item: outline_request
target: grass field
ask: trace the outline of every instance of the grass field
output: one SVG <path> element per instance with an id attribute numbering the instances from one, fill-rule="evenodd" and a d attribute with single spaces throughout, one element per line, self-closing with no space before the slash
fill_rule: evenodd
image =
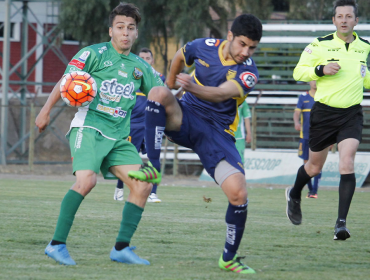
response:
<path id="1" fill-rule="evenodd" d="M 323 189 L 319 191 L 319 199 L 304 199 L 302 207 L 304 216 L 302 226 L 294 226 L 286 219 L 284 190 L 280 188 L 250 187 L 249 192 L 250 201 L 247 225 L 239 254 L 247 256 L 244 262 L 256 270 L 258 274 L 242 276 L 222 271 L 218 268 L 217 263 L 223 247 L 225 235 L 224 216 L 228 201 L 218 187 L 202 187 L 162 186 L 159 190 L 163 203 L 147 205 L 142 221 L 132 241 L 132 245 L 136 246 L 138 255 L 151 261 L 151 266 L 138 266 L 121 264 L 109 261 L 109 253 L 115 241 L 119 226 L 123 204 L 112 199 L 114 188 L 113 183 L 100 183 L 83 202 L 78 212 L 67 243 L 71 255 L 78 264 L 74 267 L 67 267 L 58 264 L 44 255 L 44 249 L 52 237 L 59 212 L 60 202 L 72 182 L 17 180 L 0 180 L 0 279 L 243 279 L 370 279 L 370 270 L 369 207 L 370 193 L 357 190 L 352 205 L 347 225 L 351 231 L 352 237 L 346 241 L 333 241 L 333 228 L 337 212 L 337 191 Z M 211 203 L 204 203 L 203 195 L 212 199 Z"/>

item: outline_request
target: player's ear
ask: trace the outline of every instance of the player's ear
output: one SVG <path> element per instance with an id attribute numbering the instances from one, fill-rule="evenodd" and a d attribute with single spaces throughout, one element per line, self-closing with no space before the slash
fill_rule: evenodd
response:
<path id="1" fill-rule="evenodd" d="M 136 29 L 136 40 L 138 37 L 138 29 Z"/>
<path id="2" fill-rule="evenodd" d="M 233 34 L 231 30 L 229 30 L 227 35 L 227 39 L 230 43 L 233 39 Z"/>
<path id="3" fill-rule="evenodd" d="M 112 27 L 109 27 L 109 36 L 112 37 Z"/>

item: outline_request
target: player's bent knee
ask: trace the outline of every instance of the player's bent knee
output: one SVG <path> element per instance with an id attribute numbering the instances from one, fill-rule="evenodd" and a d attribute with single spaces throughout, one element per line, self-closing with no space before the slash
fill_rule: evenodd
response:
<path id="1" fill-rule="evenodd" d="M 137 181 L 130 189 L 131 192 L 137 196 L 148 197 L 152 189 L 153 185 L 150 183 L 139 181 Z"/>
<path id="2" fill-rule="evenodd" d="M 153 87 L 150 91 L 148 95 L 148 99 L 154 101 L 162 103 L 164 101 L 170 97 L 174 98 L 171 92 L 168 88 L 164 87 L 156 86 L 158 87 Z"/>
<path id="3" fill-rule="evenodd" d="M 72 187 L 72 189 L 81 194 L 85 196 L 94 188 L 97 182 L 97 175 L 95 172 L 88 170 L 84 170 L 80 171 L 76 171 L 76 182 Z"/>
<path id="4" fill-rule="evenodd" d="M 312 164 L 308 166 L 307 165 L 308 169 L 306 171 L 309 176 L 311 177 L 315 177 L 316 175 L 320 174 L 321 171 L 323 166 L 313 165 Z"/>

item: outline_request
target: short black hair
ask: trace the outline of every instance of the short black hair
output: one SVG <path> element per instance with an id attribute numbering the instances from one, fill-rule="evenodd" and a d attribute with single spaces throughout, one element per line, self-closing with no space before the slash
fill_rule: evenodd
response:
<path id="1" fill-rule="evenodd" d="M 342 6 L 351 6 L 355 9 L 354 10 L 355 17 L 358 17 L 358 6 L 356 2 L 356 0 L 338 0 L 334 2 L 333 9 L 333 17 L 335 17 L 336 13 L 336 8 Z"/>
<path id="2" fill-rule="evenodd" d="M 117 15 L 120 15 L 133 18 L 135 21 L 137 26 L 139 24 L 141 20 L 141 16 L 139 10 L 134 4 L 128 3 L 129 4 L 120 3 L 119 5 L 112 10 L 109 16 L 109 27 L 112 27 L 113 23 L 114 20 Z"/>
<path id="3" fill-rule="evenodd" d="M 152 51 L 148 48 L 144 47 L 140 49 L 139 53 L 143 53 L 141 52 L 146 53 L 150 53 L 153 58 L 153 54 Z"/>
<path id="4" fill-rule="evenodd" d="M 234 36 L 245 36 L 254 41 L 260 41 L 260 40 L 262 36 L 262 25 L 259 19 L 255 16 L 251 14 L 243 14 L 235 18 L 231 27 L 231 32 L 232 32 Z"/>

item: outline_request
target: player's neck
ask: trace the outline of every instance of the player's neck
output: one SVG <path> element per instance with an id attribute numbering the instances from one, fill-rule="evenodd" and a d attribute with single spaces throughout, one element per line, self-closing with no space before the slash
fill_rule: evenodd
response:
<path id="1" fill-rule="evenodd" d="M 310 89 L 309 91 L 309 95 L 312 97 L 314 97 L 316 92 L 316 90 Z"/>
<path id="2" fill-rule="evenodd" d="M 226 61 L 234 61 L 234 60 L 231 55 L 229 51 L 230 47 L 230 42 L 225 42 L 227 43 L 223 46 L 222 53 L 223 57 L 225 60 Z"/>

